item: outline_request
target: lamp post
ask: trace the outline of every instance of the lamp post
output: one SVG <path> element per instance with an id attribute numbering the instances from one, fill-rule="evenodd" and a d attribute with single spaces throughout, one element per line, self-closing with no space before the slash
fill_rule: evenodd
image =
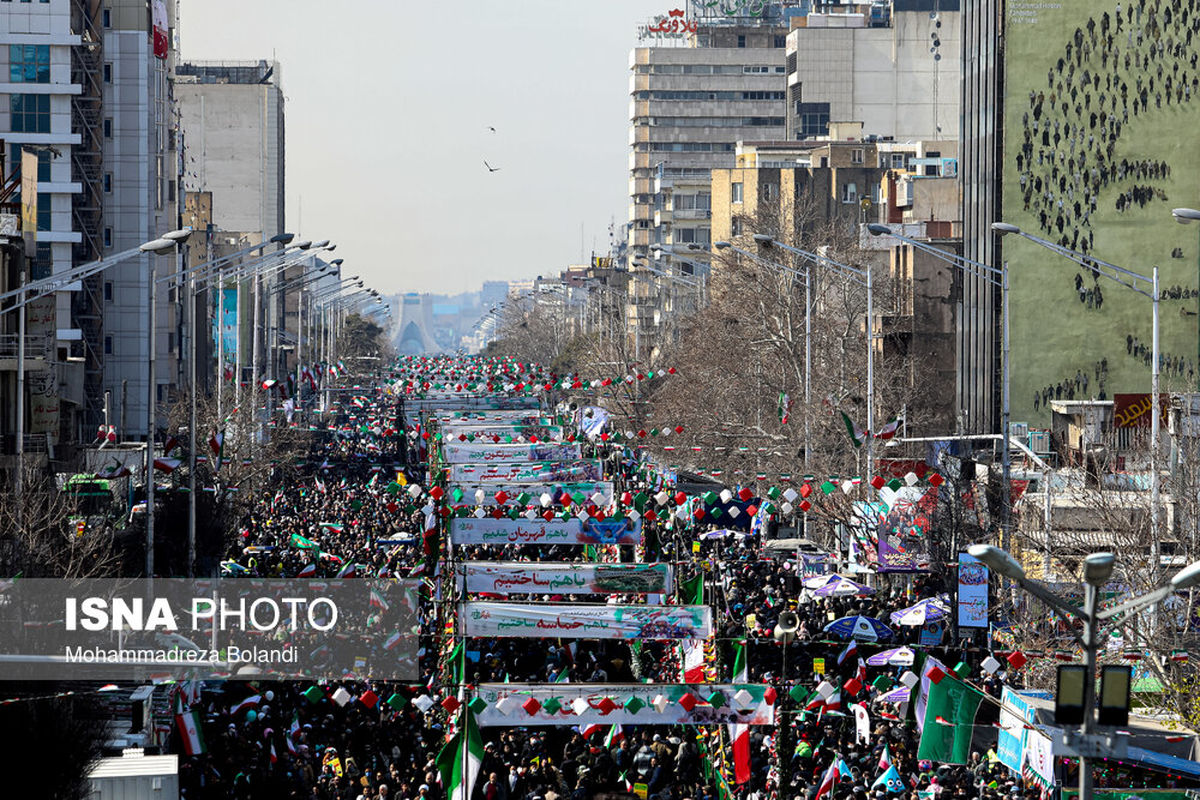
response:
<path id="1" fill-rule="evenodd" d="M 1159 269 L 1154 265 L 1150 278 L 1127 269 L 1069 249 L 1027 232 L 1010 223 L 993 222 L 991 228 L 1000 235 L 1019 235 L 1078 264 L 1096 275 L 1107 278 L 1151 300 L 1152 306 L 1151 420 L 1150 464 L 1151 478 L 1151 495 L 1150 502 L 1152 581 L 1157 582 L 1161 567 L 1159 549 L 1159 513 L 1160 479 L 1158 464 L 1159 441 L 1161 420 L 1161 407 L 1159 395 L 1160 363 L 1160 308 Z"/>
<path id="2" fill-rule="evenodd" d="M 156 282 L 153 255 L 168 251 L 185 242 L 192 232 L 190 228 L 167 233 L 162 238 L 142 244 L 139 249 L 147 254 L 147 315 L 148 335 L 146 433 L 146 579 L 152 579 L 154 574 L 155 469 L 154 458 L 154 438 L 156 419 L 157 387 L 156 382 Z"/>
<path id="3" fill-rule="evenodd" d="M 1000 289 L 1002 309 L 1001 354 L 1002 385 L 1001 392 L 1002 492 L 1001 547 L 1010 547 L 1011 527 L 1011 507 L 1010 400 L 1010 328 L 1009 277 L 1007 261 L 999 268 L 945 251 L 926 242 L 895 232 L 886 225 L 871 223 L 866 225 L 868 231 L 875 236 L 890 236 L 961 270 L 982 279 Z"/>
<path id="4" fill-rule="evenodd" d="M 1083 697 L 1083 717 L 1079 733 L 1079 798 L 1092 798 L 1093 783 L 1090 759 L 1106 756 L 1106 744 L 1092 735 L 1095 725 L 1095 685 L 1101 624 L 1143 608 L 1156 606 L 1172 594 L 1200 584 L 1200 561 L 1195 562 L 1176 573 L 1167 584 L 1101 612 L 1098 607 L 1099 591 L 1111 576 L 1115 565 L 1115 555 L 1107 552 L 1090 554 L 1084 560 L 1085 605 L 1082 611 L 1059 597 L 1039 582 L 1027 578 L 1021 564 L 1006 551 L 991 545 L 976 544 L 968 547 L 968 553 L 1002 576 L 1010 579 L 1026 591 L 1063 615 L 1080 619 L 1083 624 L 1083 634 L 1076 639 L 1085 651 L 1085 673 Z"/>

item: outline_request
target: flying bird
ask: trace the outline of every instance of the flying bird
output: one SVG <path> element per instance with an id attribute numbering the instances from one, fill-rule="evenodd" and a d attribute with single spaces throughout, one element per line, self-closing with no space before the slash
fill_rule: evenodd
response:
<path id="1" fill-rule="evenodd" d="M 493 173 L 500 170 L 502 168 L 493 167 L 484 160 L 485 167 L 487 168 L 489 172 Z"/>
<path id="2" fill-rule="evenodd" d="M 495 133 L 497 128 L 490 126 L 488 128 L 491 132 Z"/>

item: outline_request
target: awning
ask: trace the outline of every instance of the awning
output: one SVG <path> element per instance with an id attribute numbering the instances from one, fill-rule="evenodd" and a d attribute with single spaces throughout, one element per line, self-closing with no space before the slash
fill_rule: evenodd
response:
<path id="1" fill-rule="evenodd" d="M 1158 769 L 1194 778 L 1200 778 L 1200 762 L 1161 753 L 1130 745 L 1128 749 L 1128 759 Z"/>

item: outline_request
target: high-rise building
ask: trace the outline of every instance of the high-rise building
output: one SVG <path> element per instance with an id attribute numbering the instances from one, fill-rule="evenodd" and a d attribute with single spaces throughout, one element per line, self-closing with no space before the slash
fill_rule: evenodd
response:
<path id="1" fill-rule="evenodd" d="M 102 18 L 103 53 L 102 188 L 104 198 L 100 246 L 105 254 L 131 249 L 178 227 L 178 154 L 172 90 L 173 48 L 156 54 L 145 3 L 138 0 L 109 0 Z M 146 436 L 147 369 L 148 359 L 147 313 L 148 281 L 152 268 L 159 277 L 178 271 L 181 265 L 178 252 L 165 255 L 143 254 L 110 268 L 102 274 L 104 389 L 125 406 L 117 409 L 126 421 L 125 436 L 139 438 Z M 156 403 L 160 420 L 174 395 L 179 341 L 174 306 L 167 283 L 159 283 L 156 293 Z"/>
<path id="2" fill-rule="evenodd" d="M 708 247 L 711 240 L 710 170 L 733 165 L 734 144 L 741 139 L 781 139 L 784 132 L 785 63 L 783 51 L 787 32 L 779 3 L 722 3 L 722 14 L 714 14 L 712 4 L 691 1 L 686 16 L 676 11 L 639 31 L 639 45 L 632 50 L 630 60 L 630 218 L 627 259 L 649 256 L 652 244 Z M 659 345 L 657 329 L 676 309 L 663 305 L 672 294 L 660 292 L 659 281 L 642 278 L 631 285 L 628 323 L 640 358 L 653 358 Z"/>
<path id="3" fill-rule="evenodd" d="M 812 6 L 807 13 L 791 15 L 786 51 L 787 89 L 787 139 L 800 139 L 826 135 L 828 121 L 861 121 L 866 136 L 892 137 L 897 140 L 943 140 L 956 135 L 959 119 L 959 0 L 892 0 L 884 2 Z"/>

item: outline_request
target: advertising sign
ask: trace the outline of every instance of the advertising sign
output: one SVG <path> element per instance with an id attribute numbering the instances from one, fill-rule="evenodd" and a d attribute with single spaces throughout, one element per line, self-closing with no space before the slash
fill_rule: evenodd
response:
<path id="1" fill-rule="evenodd" d="M 481 519 L 472 517 L 453 518 L 448 522 L 452 545 L 505 544 L 545 545 L 553 544 L 572 545 L 599 545 L 603 544 L 636 545 L 642 541 L 640 520 L 618 520 L 608 519 L 601 521 L 590 519 L 585 522 L 574 516 L 566 520 L 556 519 L 548 522 L 541 518 L 533 520 L 485 517 Z"/>
<path id="2" fill-rule="evenodd" d="M 576 460 L 580 459 L 580 446 L 576 443 L 545 443 L 531 444 L 525 443 L 509 444 L 446 442 L 443 447 L 443 457 L 448 464 L 473 462 L 486 463 L 526 462 Z"/>
<path id="3" fill-rule="evenodd" d="M 600 480 L 602 476 L 601 464 L 597 459 L 560 462 L 530 462 L 483 464 L 467 463 L 451 464 L 449 480 L 457 482 L 496 483 L 553 483 L 563 481 L 583 482 Z"/>
<path id="4" fill-rule="evenodd" d="M 1152 422 L 1150 393 L 1118 393 L 1113 395 L 1113 425 L 1117 428 L 1150 428 Z M 1170 406 L 1170 395 L 1160 393 L 1160 421 L 1164 426 L 1168 424 L 1168 413 Z"/>
<path id="5" fill-rule="evenodd" d="M 1000 762 L 1017 774 L 1021 773 L 1024 766 L 1028 730 L 1025 725 L 1034 723 L 1035 713 L 1033 705 L 1015 691 L 1006 686 L 1002 691 L 997 753 Z"/>
<path id="6" fill-rule="evenodd" d="M 606 684 L 602 687 L 579 684 L 539 684 L 493 683 L 480 685 L 474 695 L 487 704 L 475 717 L 480 726 L 531 726 L 642 725 L 650 723 L 665 725 L 709 725 L 733 723 L 748 725 L 774 725 L 774 705 L 767 700 L 767 686 L 755 684 Z M 695 704 L 683 700 L 686 694 L 691 694 Z M 537 703 L 525 706 L 532 697 Z"/>
<path id="7" fill-rule="evenodd" d="M 674 590 L 672 567 L 667 564 L 548 564 L 476 562 L 464 562 L 460 583 L 469 593 L 514 594 L 667 594 Z"/>
<path id="8" fill-rule="evenodd" d="M 988 568 L 972 556 L 960 552 L 958 560 L 958 627 L 988 628 L 989 619 L 988 590 Z"/>
<path id="9" fill-rule="evenodd" d="M 711 607 L 705 606 L 668 606 L 535 603 L 468 602 L 461 607 L 459 624 L 467 637 L 559 638 L 586 639 L 663 640 L 708 638 L 712 633 Z"/>
<path id="10" fill-rule="evenodd" d="M 471 437 L 473 440 L 498 443 L 506 436 L 516 437 L 520 436 L 527 440 L 534 438 L 540 441 L 562 440 L 563 428 L 557 425 L 529 424 L 502 424 L 478 425 L 446 424 L 442 429 L 443 436 L 447 438 Z"/>

